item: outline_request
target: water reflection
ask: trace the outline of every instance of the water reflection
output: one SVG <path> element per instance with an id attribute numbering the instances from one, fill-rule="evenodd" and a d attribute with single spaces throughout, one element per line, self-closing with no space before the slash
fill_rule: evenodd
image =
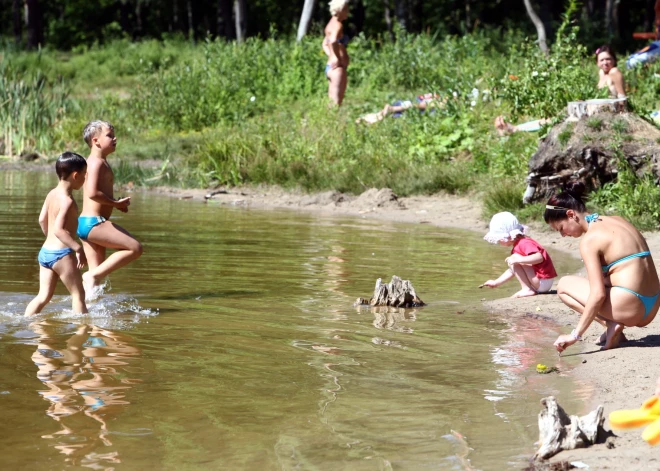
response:
<path id="1" fill-rule="evenodd" d="M 107 469 L 108 464 L 121 463 L 119 453 L 114 449 L 100 454 L 95 450 L 102 446 L 111 447 L 109 424 L 129 405 L 126 396 L 127 391 L 140 380 L 128 378 L 125 366 L 141 353 L 130 337 L 124 333 L 114 332 L 89 324 L 78 325 L 75 331 L 62 346 L 61 323 L 46 320 L 30 324 L 30 328 L 38 335 L 37 348 L 31 357 L 37 368 L 37 377 L 47 389 L 38 392 L 49 403 L 45 413 L 59 423 L 60 431 L 42 436 L 49 445 L 67 457 L 65 461 L 73 465 L 98 469 Z"/>

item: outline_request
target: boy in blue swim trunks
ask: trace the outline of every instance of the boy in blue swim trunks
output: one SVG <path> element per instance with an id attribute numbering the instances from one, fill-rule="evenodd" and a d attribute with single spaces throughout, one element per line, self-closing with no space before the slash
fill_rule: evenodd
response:
<path id="1" fill-rule="evenodd" d="M 83 156 L 70 152 L 65 152 L 58 157 L 56 164 L 56 172 L 59 178 L 58 186 L 50 191 L 46 198 L 39 217 L 39 223 L 46 238 L 38 257 L 40 268 L 40 288 L 37 297 L 28 304 L 24 316 L 29 316 L 39 313 L 52 298 L 59 277 L 71 295 L 73 311 L 77 313 L 87 313 L 84 290 L 80 270 L 86 263 L 85 254 L 81 245 L 74 238 L 77 226 L 78 208 L 71 191 L 80 189 L 84 185 L 87 164 Z"/>
<path id="2" fill-rule="evenodd" d="M 114 175 L 106 157 L 115 151 L 117 142 L 113 125 L 104 121 L 92 121 L 84 127 L 83 136 L 91 151 L 87 161 L 88 169 L 84 189 L 83 206 L 78 225 L 78 234 L 82 241 L 90 270 L 82 275 L 87 297 L 93 297 L 95 289 L 106 276 L 141 256 L 143 249 L 141 244 L 124 229 L 109 220 L 113 209 L 128 213 L 130 197 L 115 199 L 113 193 Z M 106 258 L 106 248 L 114 249 L 116 251 Z"/>

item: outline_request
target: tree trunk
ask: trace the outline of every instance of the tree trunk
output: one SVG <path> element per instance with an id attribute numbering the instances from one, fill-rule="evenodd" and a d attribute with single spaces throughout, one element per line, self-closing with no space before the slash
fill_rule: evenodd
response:
<path id="1" fill-rule="evenodd" d="M 315 4 L 315 0 L 305 0 L 298 28 L 297 35 L 297 41 L 300 42 L 307 33 L 309 28 L 310 23 L 312 18 Z"/>
<path id="2" fill-rule="evenodd" d="M 605 28 L 607 32 L 608 40 L 612 38 L 613 34 L 613 20 L 614 0 L 606 0 L 605 9 Z"/>
<path id="3" fill-rule="evenodd" d="M 23 2 L 20 0 L 13 0 L 13 31 L 16 45 L 19 46 L 22 42 L 22 16 Z"/>
<path id="4" fill-rule="evenodd" d="M 33 49 L 43 45 L 44 36 L 41 7 L 38 0 L 26 0 L 27 14 L 27 44 L 28 48 Z"/>
<path id="5" fill-rule="evenodd" d="M 137 0 L 135 7 L 135 27 L 133 37 L 135 39 L 141 37 L 143 33 L 142 20 L 142 0 Z"/>
<path id="6" fill-rule="evenodd" d="M 246 5 L 245 0 L 235 0 L 234 5 L 235 24 L 236 36 L 237 41 L 240 43 L 244 41 L 246 32 Z"/>
<path id="7" fill-rule="evenodd" d="M 528 14 L 537 31 L 538 39 L 539 46 L 544 54 L 548 54 L 548 49 L 546 37 L 546 32 L 543 23 L 538 16 L 534 10 L 530 0 L 524 0 L 524 4 Z"/>
<path id="8" fill-rule="evenodd" d="M 132 32 L 130 31 L 131 27 L 129 17 L 130 13 L 129 12 L 130 4 L 129 6 L 128 0 L 122 0 L 119 5 L 120 15 L 120 26 L 123 32 L 129 34 Z"/>
<path id="9" fill-rule="evenodd" d="M 407 9 L 406 0 L 395 0 L 395 14 L 399 25 L 403 31 L 408 31 L 408 26 Z"/>
<path id="10" fill-rule="evenodd" d="M 465 0 L 465 28 L 467 34 L 471 31 L 471 26 L 472 22 L 471 17 L 471 0 Z"/>
<path id="11" fill-rule="evenodd" d="M 194 40 L 194 28 L 193 19 L 192 0 L 187 0 L 186 3 L 187 12 L 188 28 L 188 39 L 192 41 Z"/>
<path id="12" fill-rule="evenodd" d="M 217 25 L 218 30 L 217 32 L 218 36 L 223 37 L 228 41 L 233 40 L 235 36 L 232 18 L 232 5 L 231 0 L 218 0 L 217 5 L 218 18 Z"/>
<path id="13" fill-rule="evenodd" d="M 386 25 L 390 38 L 391 41 L 394 41 L 394 37 L 390 6 L 391 6 L 390 0 L 384 0 L 384 18 Z"/>

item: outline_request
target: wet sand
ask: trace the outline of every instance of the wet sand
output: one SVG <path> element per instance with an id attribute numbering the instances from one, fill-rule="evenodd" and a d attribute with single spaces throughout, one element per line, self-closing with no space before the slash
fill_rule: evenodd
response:
<path id="1" fill-rule="evenodd" d="M 208 204 L 220 204 L 265 209 L 284 208 L 321 214 L 341 215 L 388 220 L 416 224 L 426 224 L 471 230 L 486 234 L 489 222 L 481 218 L 481 205 L 469 198 L 446 195 L 422 196 L 398 198 L 391 191 L 371 189 L 356 197 L 334 192 L 310 194 L 269 187 L 227 189 L 208 200 Z M 590 410 L 600 404 L 604 405 L 606 418 L 613 410 L 638 408 L 654 392 L 656 379 L 660 374 L 660 348 L 651 348 L 660 346 L 660 319 L 643 328 L 629 328 L 625 330 L 628 341 L 616 350 L 602 351 L 595 343 L 603 330 L 595 321 L 585 334 L 584 340 L 568 349 L 563 355 L 578 355 L 582 362 L 570 373 L 578 378 L 592 382 L 595 391 Z M 653 448 L 641 440 L 642 428 L 615 432 L 614 448 L 608 449 L 604 444 L 585 449 L 561 452 L 549 461 L 580 461 L 588 465 L 590 470 L 637 470 L 660 469 L 660 447 Z M 516 299 L 506 298 L 484 303 L 491 315 L 511 318 L 522 317 L 531 313 L 552 319 L 569 332 L 577 323 L 578 315 L 563 305 L 555 295 Z M 543 224 L 530 224 L 530 235 L 550 251 L 563 251 L 579 259 L 578 244 L 580 239 L 562 238 Z M 156 192 L 169 194 L 174 197 L 202 201 L 211 191 L 199 190 L 177 190 L 161 188 Z M 660 254 L 660 232 L 644 233 L 653 254 Z M 607 420 L 604 428 L 610 429 Z M 656 255 L 656 267 L 660 258 Z M 561 369 L 561 360 L 557 364 Z"/>

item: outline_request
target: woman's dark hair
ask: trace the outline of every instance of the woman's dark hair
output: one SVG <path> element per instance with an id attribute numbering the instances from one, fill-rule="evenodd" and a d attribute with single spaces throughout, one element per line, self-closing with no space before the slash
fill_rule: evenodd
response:
<path id="1" fill-rule="evenodd" d="M 547 205 L 555 207 L 555 209 L 546 208 L 544 214 L 544 219 L 546 223 L 567 219 L 566 211 L 570 209 L 582 214 L 587 211 L 586 205 L 581 198 L 585 190 L 585 185 L 579 181 L 567 183 L 559 194 L 553 196 L 548 200 Z"/>
<path id="2" fill-rule="evenodd" d="M 608 45 L 603 45 L 597 49 L 595 54 L 596 56 L 596 60 L 598 60 L 598 58 L 599 54 L 604 52 L 608 53 L 611 57 L 613 61 L 615 66 L 617 65 L 617 58 L 615 53 L 613 49 Z"/>
<path id="3" fill-rule="evenodd" d="M 87 165 L 86 160 L 81 155 L 71 152 L 63 152 L 58 158 L 55 166 L 57 175 L 60 180 L 65 180 L 75 171 L 81 172 Z"/>

